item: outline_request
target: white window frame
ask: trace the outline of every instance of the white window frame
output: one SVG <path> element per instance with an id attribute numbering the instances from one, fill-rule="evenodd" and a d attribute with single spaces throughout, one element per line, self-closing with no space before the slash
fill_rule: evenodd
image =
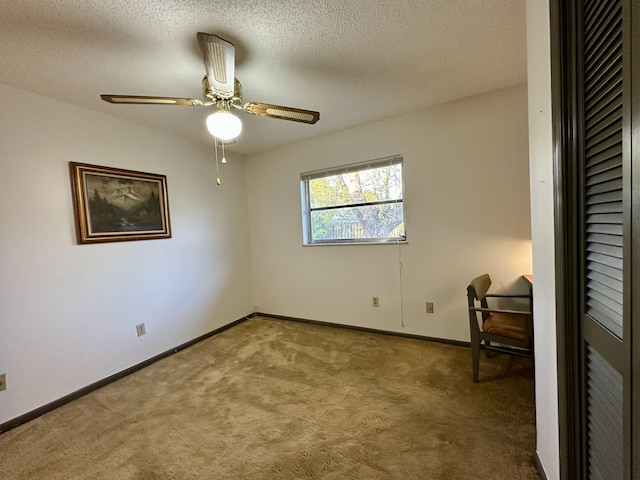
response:
<path id="1" fill-rule="evenodd" d="M 406 218 L 404 204 L 404 164 L 402 155 L 394 155 L 392 156 L 361 162 L 302 173 L 300 177 L 302 211 L 303 245 L 307 246 L 316 245 L 323 245 L 388 244 L 407 243 L 406 230 Z M 402 185 L 401 198 L 397 199 L 372 202 L 356 203 L 331 207 L 311 208 L 309 188 L 309 182 L 315 179 L 366 170 L 395 165 L 401 165 L 401 179 Z M 350 207 L 371 206 L 391 203 L 402 204 L 402 215 L 404 226 L 404 235 L 395 237 L 379 238 L 328 239 L 312 239 L 311 217 L 312 211 Z"/>

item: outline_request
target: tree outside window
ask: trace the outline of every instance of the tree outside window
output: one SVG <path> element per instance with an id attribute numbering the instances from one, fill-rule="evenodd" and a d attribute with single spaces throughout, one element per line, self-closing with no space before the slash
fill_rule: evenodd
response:
<path id="1" fill-rule="evenodd" d="M 306 244 L 325 243 L 405 241 L 403 201 L 402 157 L 396 156 L 388 158 L 321 171 L 302 174 L 303 206 Z"/>

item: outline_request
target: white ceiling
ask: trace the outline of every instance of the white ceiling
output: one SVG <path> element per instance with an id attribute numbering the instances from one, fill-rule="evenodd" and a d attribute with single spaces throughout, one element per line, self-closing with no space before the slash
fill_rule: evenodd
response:
<path id="1" fill-rule="evenodd" d="M 202 98 L 201 83 L 205 71 L 195 38 L 198 31 L 217 34 L 236 45 L 236 75 L 243 84 L 243 100 L 277 104 L 320 111 L 320 121 L 314 126 L 238 113 L 244 124 L 243 134 L 229 150 L 247 154 L 461 98 L 526 82 L 525 0 L 89 0 L 1 0 L 0 5 L 0 82 L 213 145 L 203 121 L 211 109 L 179 106 L 113 105 L 99 100 L 100 93 L 170 96 Z"/>

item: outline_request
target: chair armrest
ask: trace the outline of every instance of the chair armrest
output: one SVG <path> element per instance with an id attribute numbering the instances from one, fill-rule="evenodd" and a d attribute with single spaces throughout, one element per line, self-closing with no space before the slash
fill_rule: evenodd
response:
<path id="1" fill-rule="evenodd" d="M 516 298 L 530 298 L 530 294 L 486 294 L 485 297 L 497 297 Z"/>
<path id="2" fill-rule="evenodd" d="M 497 313 L 517 314 L 526 315 L 532 315 L 531 311 L 512 310 L 498 309 L 488 308 L 470 307 L 469 310 L 478 312 Z"/>

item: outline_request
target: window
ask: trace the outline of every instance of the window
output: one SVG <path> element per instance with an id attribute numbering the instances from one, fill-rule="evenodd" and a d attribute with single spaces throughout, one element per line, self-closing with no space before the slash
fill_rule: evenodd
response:
<path id="1" fill-rule="evenodd" d="M 406 241 L 405 230 L 403 196 L 402 156 L 396 156 L 301 174 L 301 183 L 304 244 L 367 243 L 378 243 Z"/>

